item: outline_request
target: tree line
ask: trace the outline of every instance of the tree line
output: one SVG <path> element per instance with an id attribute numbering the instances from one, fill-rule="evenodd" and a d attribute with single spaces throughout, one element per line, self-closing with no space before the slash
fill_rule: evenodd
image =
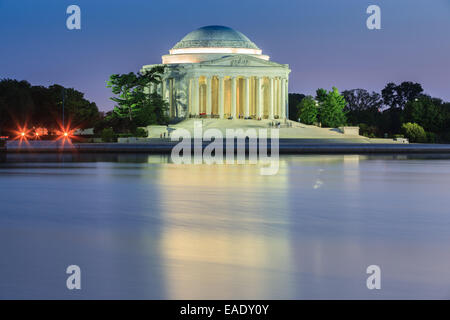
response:
<path id="1" fill-rule="evenodd" d="M 113 110 L 107 113 L 103 121 L 99 124 L 98 129 L 106 129 L 113 132 L 130 133 L 135 133 L 138 127 L 143 127 L 156 124 L 163 125 L 168 123 L 169 119 L 167 115 L 168 103 L 156 92 L 150 92 L 150 85 L 156 86 L 161 83 L 164 70 L 164 66 L 156 66 L 151 69 L 141 73 L 115 74 L 111 75 L 107 82 L 107 86 L 115 96 L 110 99 L 116 103 Z"/>
<path id="2" fill-rule="evenodd" d="M 388 83 L 380 93 L 359 89 L 346 90 L 341 93 L 335 88 L 329 92 L 323 89 L 318 89 L 314 97 L 301 94 L 289 94 L 289 116 L 291 120 L 300 121 L 307 124 L 314 124 L 329 127 L 335 127 L 343 125 L 359 126 L 361 134 L 370 137 L 385 137 L 406 136 L 413 142 L 450 142 L 450 102 L 445 102 L 441 99 L 425 94 L 421 84 L 412 82 L 404 82 L 400 84 Z"/>
<path id="3" fill-rule="evenodd" d="M 10 79 L 2 79 L 0 82 L 0 135 L 8 135 L 20 128 L 46 128 L 50 131 L 62 130 L 63 102 L 64 98 L 64 115 L 66 120 L 66 124 L 70 123 L 72 127 L 80 127 L 85 128 L 94 126 L 101 119 L 100 114 L 96 104 L 84 98 L 84 94 L 72 88 L 64 88 L 63 86 L 55 84 L 48 87 L 40 86 L 32 86 L 29 82 Z"/>
<path id="4" fill-rule="evenodd" d="M 55 84 L 48 87 L 40 86 L 32 86 L 29 82 L 10 79 L 0 79 L 0 135 L 11 135 L 22 129 L 45 128 L 51 133 L 62 130 L 63 112 L 66 126 L 70 124 L 70 128 L 93 128 L 99 136 L 104 129 L 115 134 L 146 135 L 137 128 L 155 124 L 168 124 L 167 111 L 168 105 L 158 93 L 149 93 L 148 89 L 151 84 L 159 85 L 164 68 L 158 66 L 144 73 L 112 74 L 106 84 L 115 96 L 111 98 L 116 104 L 113 110 L 104 114 L 99 111 L 96 104 L 84 98 L 84 93 L 72 88 L 65 88 L 61 85 Z"/>
<path id="5" fill-rule="evenodd" d="M 10 79 L 0 79 L 0 135 L 7 135 L 21 127 L 43 127 L 51 131 L 60 129 L 63 110 L 62 106 L 64 98 L 64 110 L 66 122 L 71 124 L 72 128 L 87 128 L 94 127 L 97 134 L 106 129 L 116 133 L 135 134 L 138 127 L 156 124 L 167 124 L 169 120 L 167 116 L 168 103 L 158 94 L 147 91 L 151 84 L 160 84 L 163 67 L 157 67 L 144 73 L 115 74 L 111 76 L 107 84 L 115 96 L 111 98 L 116 104 L 113 110 L 104 114 L 99 111 L 96 104 L 84 98 L 84 93 L 72 88 L 68 88 L 55 84 L 48 87 L 40 86 L 32 86 L 29 82 Z M 337 127 L 345 125 L 359 126 L 361 134 L 370 137 L 392 137 L 403 135 L 409 138 L 413 142 L 450 142 L 450 103 L 426 94 L 420 84 L 412 82 L 404 82 L 400 84 L 388 83 L 380 93 L 359 89 L 346 90 L 340 93 L 336 87 L 331 90 L 318 89 L 314 97 L 296 93 L 289 95 L 289 119 L 309 124 L 330 127 Z"/>

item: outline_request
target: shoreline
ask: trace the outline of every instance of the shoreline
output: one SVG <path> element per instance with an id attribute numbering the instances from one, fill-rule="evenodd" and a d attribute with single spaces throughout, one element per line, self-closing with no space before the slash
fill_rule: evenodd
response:
<path id="1" fill-rule="evenodd" d="M 318 139 L 279 139 L 279 154 L 376 154 L 397 153 L 402 154 L 425 153 L 450 153 L 450 144 L 405 144 L 357 143 L 337 141 L 331 142 L 327 140 L 314 141 Z M 8 143 L 7 150 L 0 150 L 3 154 L 12 153 L 145 153 L 166 154 L 171 153 L 173 148 L 178 142 L 167 140 L 155 139 L 155 141 L 146 143 L 84 143 L 64 144 L 51 142 L 42 144 L 14 144 Z M 271 151 L 271 142 L 267 141 L 267 150 Z M 202 150 L 211 143 L 209 142 L 203 142 Z M 245 150 L 247 154 L 249 152 L 248 141 L 245 145 Z M 223 151 L 226 152 L 226 144 L 223 144 Z M 191 151 L 193 152 L 194 148 L 192 142 Z M 236 144 L 233 151 L 237 151 Z"/>

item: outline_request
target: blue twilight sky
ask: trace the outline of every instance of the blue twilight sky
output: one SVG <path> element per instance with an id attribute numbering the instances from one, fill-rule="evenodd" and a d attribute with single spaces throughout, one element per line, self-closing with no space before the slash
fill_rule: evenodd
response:
<path id="1" fill-rule="evenodd" d="M 35 85 L 49 85 L 57 83 L 85 92 L 87 98 L 96 102 L 101 110 L 110 110 L 114 104 L 108 99 L 111 95 L 105 84 L 110 74 L 138 71 L 143 64 L 161 63 L 161 56 L 186 34 L 196 28 L 212 24 L 232 27 L 245 34 L 276 62 L 290 64 L 291 70 L 289 91 L 311 94 L 319 87 L 330 88 L 334 85 L 341 89 L 363 88 L 380 91 L 387 82 L 415 81 L 421 83 L 427 93 L 450 101 L 450 0 L 340 0 L 125 0 L 0 0 L 0 78 L 26 79 Z M 73 31 L 66 30 L 66 8 L 71 4 L 80 5 L 82 17 L 82 29 Z M 371 3 L 381 6 L 382 30 L 367 30 L 366 25 L 366 9 Z"/>

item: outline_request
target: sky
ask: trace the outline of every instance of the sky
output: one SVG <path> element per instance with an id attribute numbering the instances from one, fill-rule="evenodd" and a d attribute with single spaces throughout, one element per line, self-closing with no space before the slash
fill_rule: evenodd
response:
<path id="1" fill-rule="evenodd" d="M 121 0 L 0 0 L 0 78 L 9 78 L 28 81 L 32 84 L 47 86 L 56 83 L 84 92 L 86 98 L 97 103 L 101 111 L 113 109 L 110 89 L 106 88 L 106 81 L 111 74 L 137 72 L 143 65 L 161 63 L 161 57 L 189 32 L 205 25 L 225 25 L 242 32 L 276 62 L 289 65 L 291 69 L 289 84 L 289 93 L 313 94 L 317 88 L 331 89 L 334 85 L 340 90 L 359 88 L 379 91 L 389 82 L 413 81 L 421 83 L 427 93 L 450 102 L 450 0 L 389 0 L 383 1 L 341 0 Z M 67 6 L 77 4 L 81 9 L 81 30 L 68 30 L 66 26 Z M 367 7 L 374 4 L 381 8 L 381 30 L 370 30 L 366 27 Z"/>

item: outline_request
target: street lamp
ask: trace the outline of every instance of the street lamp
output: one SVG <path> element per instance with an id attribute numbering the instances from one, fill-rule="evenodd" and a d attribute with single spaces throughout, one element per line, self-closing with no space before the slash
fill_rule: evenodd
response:
<path id="1" fill-rule="evenodd" d="M 62 91 L 62 123 L 64 129 L 65 127 L 64 111 L 65 93 L 65 89 L 63 86 Z"/>

